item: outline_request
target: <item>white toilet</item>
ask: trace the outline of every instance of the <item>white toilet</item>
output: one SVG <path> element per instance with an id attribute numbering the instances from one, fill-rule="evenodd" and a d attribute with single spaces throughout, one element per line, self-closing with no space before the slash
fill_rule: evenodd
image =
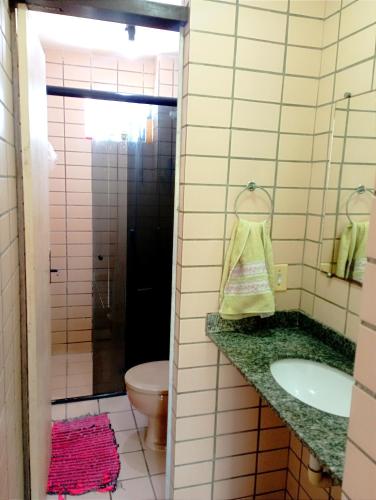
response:
<path id="1" fill-rule="evenodd" d="M 135 408 L 148 417 L 148 427 L 146 431 L 145 443 L 148 448 L 155 450 L 164 451 L 166 447 L 167 423 L 168 393 L 168 373 L 169 361 L 157 361 L 138 365 L 128 370 L 124 377 L 128 396 L 131 403 Z"/>

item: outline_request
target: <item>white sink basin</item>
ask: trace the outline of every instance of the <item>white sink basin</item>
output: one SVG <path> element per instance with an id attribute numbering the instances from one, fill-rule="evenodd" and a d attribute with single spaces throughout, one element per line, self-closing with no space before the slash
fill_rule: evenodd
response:
<path id="1" fill-rule="evenodd" d="M 322 363 L 301 359 L 288 358 L 288 359 L 279 360 L 271 364 L 270 368 L 273 376 L 277 383 L 290 394 L 301 401 L 313 407 L 331 414 L 344 417 L 349 417 L 350 412 L 352 385 L 353 387 L 354 380 L 351 376 L 339 370 Z"/>

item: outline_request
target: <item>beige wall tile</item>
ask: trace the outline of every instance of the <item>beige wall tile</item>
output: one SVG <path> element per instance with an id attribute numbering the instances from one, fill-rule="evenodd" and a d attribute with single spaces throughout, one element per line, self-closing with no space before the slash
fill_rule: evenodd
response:
<path id="1" fill-rule="evenodd" d="M 256 429 L 258 424 L 258 408 L 254 409 L 247 409 L 237 410 L 222 412 L 217 414 L 217 433 L 219 434 L 239 432 L 244 431 Z"/>
<path id="2" fill-rule="evenodd" d="M 183 266 L 202 265 L 222 265 L 223 255 L 223 242 L 219 240 L 215 241 L 185 241 L 183 249 L 182 262 Z"/>
<path id="3" fill-rule="evenodd" d="M 314 129 L 315 115 L 315 108 L 308 107 L 306 108 L 302 107 L 290 106 L 282 106 L 281 127 L 281 131 L 286 132 L 301 133 L 312 134 Z"/>
<path id="4" fill-rule="evenodd" d="M 178 371 L 177 387 L 180 392 L 184 392 L 198 390 L 214 389 L 216 385 L 216 379 L 217 369 L 214 365 L 209 367 L 199 367 L 184 369 Z"/>
<path id="5" fill-rule="evenodd" d="M 274 203 L 274 209 L 276 213 L 306 213 L 308 200 L 308 190 L 304 189 L 290 189 L 284 188 L 276 191 Z"/>
<path id="6" fill-rule="evenodd" d="M 213 126 L 220 127 L 227 127 L 230 125 L 231 113 L 231 101 L 228 99 L 222 99 L 205 97 L 189 96 L 187 104 L 187 124 L 190 125 Z"/>
<path id="7" fill-rule="evenodd" d="M 221 388 L 248 385 L 248 383 L 245 379 L 235 367 L 230 364 L 220 366 L 219 371 L 219 387 Z"/>
<path id="8" fill-rule="evenodd" d="M 287 0 L 241 0 L 239 4 L 254 7 L 263 8 L 265 9 L 286 12 L 288 4 Z"/>
<path id="9" fill-rule="evenodd" d="M 312 49 L 296 47 L 288 47 L 287 53 L 286 68 L 286 72 L 290 74 L 302 75 L 307 76 L 318 77 L 320 72 L 321 60 L 321 50 Z"/>
<path id="10" fill-rule="evenodd" d="M 236 60 L 236 66 L 240 68 L 256 69 L 265 71 L 282 72 L 283 68 L 284 50 L 284 46 L 282 45 L 240 38 L 237 43 Z"/>
<path id="11" fill-rule="evenodd" d="M 175 448 L 175 463 L 178 465 L 187 463 L 187 460 L 194 462 L 199 462 L 212 459 L 213 454 L 214 440 L 213 438 L 205 438 L 203 439 L 176 443 Z"/>
<path id="12" fill-rule="evenodd" d="M 232 90 L 232 84 L 233 70 L 229 68 L 204 66 L 195 64 L 189 64 L 189 78 L 187 91 L 192 94 L 198 94 L 211 96 L 230 97 Z"/>
<path id="13" fill-rule="evenodd" d="M 344 330 L 346 315 L 346 311 L 340 308 L 335 305 L 325 301 L 319 298 L 316 298 L 314 306 L 314 318 L 319 321 L 323 322 L 338 332 L 343 332 Z"/>
<path id="14" fill-rule="evenodd" d="M 239 12 L 238 27 L 237 32 L 239 36 L 261 39 L 262 40 L 266 40 L 283 42 L 285 38 L 286 24 L 286 15 L 284 14 L 264 11 L 240 7 Z"/>
<path id="15" fill-rule="evenodd" d="M 213 500 L 225 500 L 232 497 L 230 496 L 235 494 L 234 498 L 241 498 L 249 496 L 253 490 L 254 478 L 253 476 L 246 476 L 237 478 L 218 481 L 214 483 L 214 487 Z"/>
<path id="16" fill-rule="evenodd" d="M 184 209 L 189 212 L 195 211 L 200 212 L 223 212 L 225 207 L 226 187 L 210 186 L 186 185 L 184 189 Z"/>
<path id="17" fill-rule="evenodd" d="M 363 287 L 362 300 L 361 311 L 360 311 L 362 319 L 367 322 L 374 325 L 376 324 L 376 311 L 374 305 L 373 283 L 375 283 L 376 277 L 376 265 L 368 263 L 366 268 L 364 282 Z"/>
<path id="18" fill-rule="evenodd" d="M 227 174 L 228 162 L 227 158 L 217 158 L 199 157 L 187 156 L 185 159 L 185 168 L 184 175 L 185 173 L 184 181 L 189 184 L 226 184 L 227 180 Z"/>
<path id="19" fill-rule="evenodd" d="M 187 292 L 198 292 L 219 291 L 220 281 L 222 272 L 222 268 L 218 266 L 214 267 L 185 267 L 182 269 L 181 288 L 182 293 Z"/>
<path id="20" fill-rule="evenodd" d="M 226 129 L 216 129 L 187 126 L 186 149 L 186 154 L 217 156 L 227 156 L 229 147 L 229 131 Z"/>
<path id="21" fill-rule="evenodd" d="M 239 98 L 279 102 L 281 98 L 282 81 L 282 77 L 279 75 L 259 73 L 242 70 L 236 70 L 235 75 L 235 82 L 234 97 Z"/>
<path id="22" fill-rule="evenodd" d="M 206 485 L 202 485 L 186 488 L 182 488 L 174 491 L 174 500 L 190 500 L 193 498 L 199 498 L 203 500 L 211 500 L 211 485 L 207 484 Z"/>
<path id="23" fill-rule="evenodd" d="M 376 21 L 376 14 L 374 10 L 372 1 L 366 0 L 362 0 L 356 5 L 350 5 L 343 10 L 341 17 L 340 38 L 353 33 L 363 27 L 371 24 Z"/>
<path id="24" fill-rule="evenodd" d="M 175 435 L 176 441 L 180 441 L 192 439 L 196 439 L 205 437 L 212 436 L 214 431 L 214 414 L 209 415 L 186 417 L 180 418 L 176 420 L 176 433 Z"/>
<path id="25" fill-rule="evenodd" d="M 177 487 L 192 486 L 192 477 L 194 477 L 196 484 L 206 483 L 211 480 L 213 462 L 209 461 L 207 462 L 202 462 L 198 464 L 192 464 L 182 465 L 175 468 L 174 477 L 174 485 Z"/>
<path id="26" fill-rule="evenodd" d="M 321 47 L 323 26 L 322 21 L 317 19 L 313 19 L 297 17 L 290 17 L 289 23 L 288 42 L 289 44 L 305 45 L 311 47 Z"/>
<path id="27" fill-rule="evenodd" d="M 259 403 L 259 395 L 252 387 L 246 386 L 238 387 L 225 388 L 219 389 L 218 394 L 218 398 L 217 407 L 218 411 L 222 411 L 246 408 L 257 407 Z"/>
<path id="28" fill-rule="evenodd" d="M 316 100 L 318 88 L 318 83 L 317 79 L 309 78 L 304 78 L 288 76 L 285 79 L 283 97 L 283 102 L 285 103 L 300 104 L 308 106 L 313 106 L 316 104 Z"/>
<path id="29" fill-rule="evenodd" d="M 300 187 L 305 188 L 309 186 L 310 180 L 309 174 L 311 167 L 310 163 L 293 163 L 285 161 L 280 161 L 278 165 L 277 184 L 280 187 Z"/>
<path id="30" fill-rule="evenodd" d="M 273 158 L 276 156 L 277 134 L 252 131 L 237 130 L 233 130 L 231 141 L 231 152 L 232 156 L 239 157 L 264 158 Z"/>
<path id="31" fill-rule="evenodd" d="M 376 391 L 376 366 L 374 362 L 374 354 L 376 347 L 376 336 L 374 331 L 362 325 L 359 330 L 358 342 L 357 346 L 355 368 L 354 373 L 355 379 L 375 393 Z"/>
<path id="32" fill-rule="evenodd" d="M 371 27 L 353 35 L 339 42 L 338 51 L 338 57 L 337 68 L 340 69 L 368 58 L 369 57 L 373 56 L 376 36 L 376 31 L 375 26 L 371 26 Z"/>
<path id="33" fill-rule="evenodd" d="M 229 183 L 232 185 L 246 185 L 251 180 L 257 180 L 257 183 L 264 186 L 273 186 L 274 182 L 275 166 L 275 161 L 242 159 L 230 159 L 230 168 Z"/>
<path id="34" fill-rule="evenodd" d="M 250 454 L 248 455 L 237 456 L 233 457 L 219 458 L 218 457 L 215 463 L 215 470 L 214 479 L 217 480 L 225 479 L 229 478 L 233 478 L 237 476 L 244 476 L 248 474 L 254 474 L 256 470 L 256 454 Z"/>
<path id="35" fill-rule="evenodd" d="M 292 13 L 299 14 L 312 17 L 324 18 L 325 14 L 326 2 L 322 0 L 295 0 L 291 3 L 290 12 Z"/>
<path id="36" fill-rule="evenodd" d="M 374 477 L 376 473 L 376 465 L 363 454 L 358 448 L 348 441 L 346 449 L 346 456 L 343 487 L 343 491 L 351 498 L 372 498 L 374 491 L 374 482 L 369 479 Z"/>
<path id="37" fill-rule="evenodd" d="M 338 72 L 335 87 L 335 100 L 342 98 L 346 92 L 351 92 L 353 95 L 367 91 L 371 89 L 372 73 L 372 61 L 368 61 Z"/>
<path id="38" fill-rule="evenodd" d="M 235 24 L 235 7 L 230 5 L 212 2 L 204 0 L 192 0 L 191 6 L 190 27 L 191 30 L 195 30 L 206 31 L 231 35 L 234 34 Z"/>
<path id="39" fill-rule="evenodd" d="M 216 457 L 223 457 L 230 456 L 239 455 L 256 451 L 257 447 L 257 431 L 249 431 L 240 433 L 221 435 L 223 436 L 217 436 L 216 441 Z"/>
<path id="40" fill-rule="evenodd" d="M 202 366 L 214 365 L 217 360 L 217 350 L 213 343 L 207 343 L 203 344 L 191 344 L 181 345 L 179 351 L 179 368 L 184 368 Z"/>
<path id="41" fill-rule="evenodd" d="M 278 130 L 279 110 L 279 105 L 275 104 L 271 104 L 245 101 L 239 100 L 235 100 L 233 104 L 233 114 L 232 125 L 239 128 L 258 129 L 274 131 Z"/>
<path id="42" fill-rule="evenodd" d="M 189 62 L 216 64 L 220 66 L 232 66 L 234 55 L 234 38 L 226 36 L 195 32 L 190 32 L 189 58 Z"/>
<path id="43" fill-rule="evenodd" d="M 177 417 L 184 417 L 194 415 L 200 415 L 215 412 L 215 405 L 216 397 L 214 389 L 213 391 L 207 391 L 181 394 L 177 395 L 176 412 Z"/>

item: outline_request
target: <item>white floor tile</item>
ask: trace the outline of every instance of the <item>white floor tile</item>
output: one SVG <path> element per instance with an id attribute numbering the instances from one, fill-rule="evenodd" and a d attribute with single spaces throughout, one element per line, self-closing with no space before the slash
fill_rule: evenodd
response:
<path id="1" fill-rule="evenodd" d="M 138 451 L 142 450 L 142 448 L 137 429 L 132 429 L 134 430 L 120 431 L 115 433 L 116 440 L 119 446 L 118 451 L 119 454 L 129 452 Z"/>
<path id="2" fill-rule="evenodd" d="M 66 418 L 66 405 L 64 404 L 58 404 L 56 405 L 51 405 L 51 417 L 53 421 L 57 420 L 61 420 Z"/>
<path id="3" fill-rule="evenodd" d="M 123 412 L 110 413 L 109 416 L 113 430 L 115 431 L 135 429 L 136 425 L 134 417 L 132 411 L 126 411 Z"/>
<path id="4" fill-rule="evenodd" d="M 166 453 L 161 451 L 156 451 L 148 449 L 145 449 L 144 452 L 148 468 L 151 475 L 156 474 L 165 474 L 165 469 Z"/>
<path id="5" fill-rule="evenodd" d="M 88 401 L 84 401 L 73 403 L 69 403 L 67 406 L 67 417 L 69 418 L 81 416 L 89 414 L 99 414 L 98 404 L 98 400 L 90 400 Z"/>
<path id="6" fill-rule="evenodd" d="M 166 500 L 165 489 L 165 474 L 159 474 L 151 477 L 151 479 L 156 496 L 156 500 Z"/>
<path id="7" fill-rule="evenodd" d="M 111 494 L 112 500 L 155 500 L 155 498 L 151 484 L 149 478 L 140 478 L 138 479 L 132 479 L 125 481 L 120 484 L 115 492 Z"/>
<path id="8" fill-rule="evenodd" d="M 143 477 L 148 475 L 145 460 L 142 451 L 138 451 L 136 452 L 126 453 L 120 455 L 120 459 L 121 467 L 119 475 L 120 480 L 137 478 L 138 477 Z"/>
<path id="9" fill-rule="evenodd" d="M 111 498 L 110 494 L 105 492 L 101 493 L 94 492 L 90 492 L 82 495 L 77 496 L 77 495 L 72 496 L 70 495 L 66 495 L 66 500 L 110 500 Z"/>
<path id="10" fill-rule="evenodd" d="M 100 406 L 101 412 L 109 412 L 111 413 L 128 411 L 131 410 L 130 404 L 127 396 L 125 394 L 124 396 L 120 396 L 100 399 Z"/>
<path id="11" fill-rule="evenodd" d="M 139 412 L 138 410 L 134 409 L 133 410 L 136 421 L 136 424 L 138 428 L 142 428 L 147 427 L 148 423 L 148 419 L 147 416 Z"/>

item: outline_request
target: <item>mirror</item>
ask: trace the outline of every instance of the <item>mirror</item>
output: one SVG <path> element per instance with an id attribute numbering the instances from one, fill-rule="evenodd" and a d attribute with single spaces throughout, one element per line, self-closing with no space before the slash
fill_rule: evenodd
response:
<path id="1" fill-rule="evenodd" d="M 372 203 L 376 173 L 376 91 L 353 97 L 349 97 L 337 103 L 334 112 L 334 120 L 331 152 L 326 189 L 321 260 L 320 269 L 330 276 L 334 276 L 361 284 L 363 280 L 364 269 L 366 262 L 366 246 L 368 234 L 368 224 Z"/>

